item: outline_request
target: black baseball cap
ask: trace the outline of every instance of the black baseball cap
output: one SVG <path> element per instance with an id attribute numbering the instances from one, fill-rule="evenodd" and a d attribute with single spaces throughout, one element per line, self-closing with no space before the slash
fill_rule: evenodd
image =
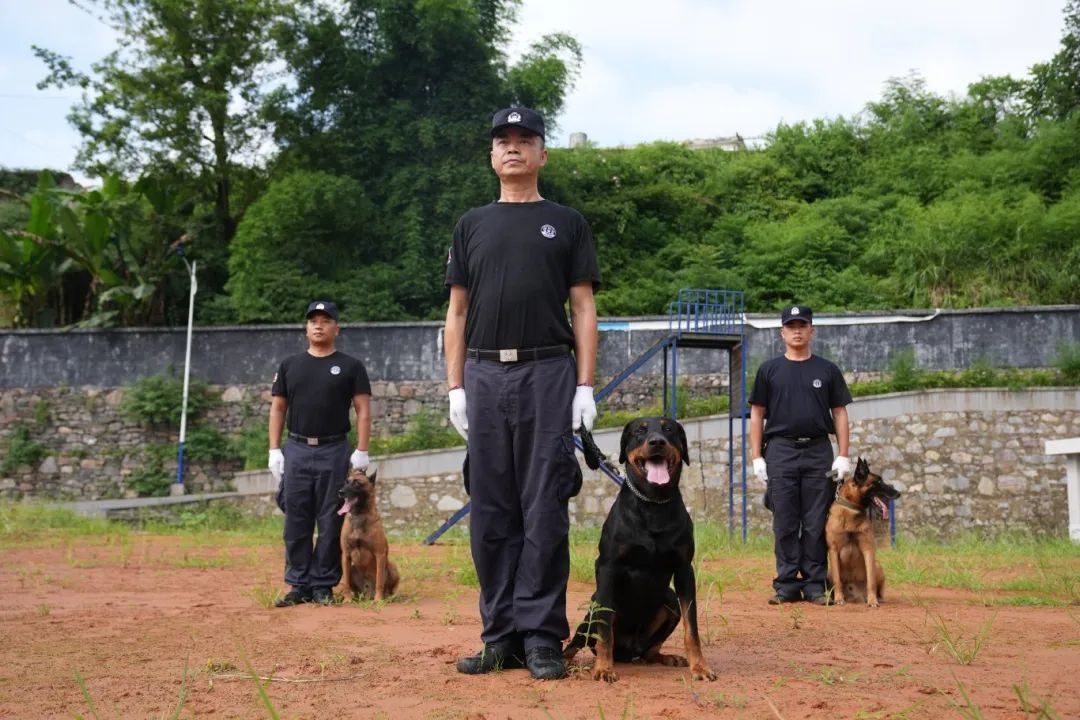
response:
<path id="1" fill-rule="evenodd" d="M 336 322 L 340 321 L 337 307 L 333 302 L 318 300 L 310 303 L 307 310 L 305 317 L 309 319 L 314 313 L 323 313 L 332 318 Z"/>
<path id="2" fill-rule="evenodd" d="M 545 137 L 545 125 L 542 115 L 528 108 L 522 107 L 510 107 L 495 112 L 492 118 L 491 136 L 494 137 L 500 130 L 514 126 L 526 129 L 543 138 Z"/>
<path id="3" fill-rule="evenodd" d="M 802 305 L 794 305 L 783 308 L 781 315 L 781 324 L 785 325 L 792 321 L 802 320 L 809 324 L 813 323 L 813 313 L 810 307 Z"/>

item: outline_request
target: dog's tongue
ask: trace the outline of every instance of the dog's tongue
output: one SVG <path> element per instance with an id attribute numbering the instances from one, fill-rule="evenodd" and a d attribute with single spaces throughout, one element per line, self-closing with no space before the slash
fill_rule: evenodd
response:
<path id="1" fill-rule="evenodd" d="M 337 515 L 344 515 L 349 513 L 356 502 L 357 498 L 355 497 L 350 497 L 346 499 L 345 498 L 342 508 L 338 511 Z"/>
<path id="2" fill-rule="evenodd" d="M 666 462 L 646 460 L 647 476 L 648 482 L 658 485 L 666 485 L 670 480 L 670 475 L 668 471 Z"/>
<path id="3" fill-rule="evenodd" d="M 889 513 L 888 506 L 877 496 L 873 497 L 873 501 L 877 506 L 881 512 L 882 518 L 886 520 L 889 519 Z"/>

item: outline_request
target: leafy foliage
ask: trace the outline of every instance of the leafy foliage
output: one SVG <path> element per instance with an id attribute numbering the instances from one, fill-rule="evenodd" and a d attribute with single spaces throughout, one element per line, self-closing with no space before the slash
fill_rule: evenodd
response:
<path id="1" fill-rule="evenodd" d="M 45 447 L 39 443 L 31 439 L 29 428 L 24 425 L 16 424 L 12 428 L 7 438 L 2 461 L 0 461 L 0 475 L 8 475 L 21 466 L 36 466 L 45 457 L 46 451 Z"/>
<path id="2" fill-rule="evenodd" d="M 160 429 L 178 429 L 181 417 L 183 394 L 183 379 L 170 375 L 156 375 L 140 378 L 125 392 L 121 405 L 121 411 L 130 418 L 146 427 Z M 189 425 L 193 425 L 205 411 L 213 407 L 216 401 L 210 394 L 207 383 L 191 378 L 189 382 L 189 393 L 187 411 Z"/>

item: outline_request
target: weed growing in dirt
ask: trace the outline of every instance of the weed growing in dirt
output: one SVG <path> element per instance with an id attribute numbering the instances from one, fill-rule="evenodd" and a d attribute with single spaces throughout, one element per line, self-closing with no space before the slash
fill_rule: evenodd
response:
<path id="1" fill-rule="evenodd" d="M 591 639 L 598 642 L 601 638 L 598 626 L 607 625 L 608 621 L 596 616 L 600 613 L 606 613 L 610 614 L 614 611 L 592 600 L 587 603 L 583 607 L 585 611 L 584 630 L 577 630 L 574 634 L 584 638 L 586 642 Z"/>
<path id="2" fill-rule="evenodd" d="M 1032 717 L 1036 720 L 1059 720 L 1059 716 L 1054 709 L 1048 699 L 1035 697 L 1026 678 L 1019 684 L 1013 684 L 1012 688 L 1019 701 L 1021 709 L 1026 717 Z"/>
<path id="3" fill-rule="evenodd" d="M 984 720 L 984 717 L 979 706 L 975 704 L 963 684 L 953 673 L 953 678 L 964 701 L 962 705 L 949 697 L 949 701 L 961 716 L 967 720 Z"/>
<path id="4" fill-rule="evenodd" d="M 857 682 L 862 673 L 851 671 L 846 671 L 830 666 L 824 666 L 808 675 L 808 679 L 814 680 L 828 686 L 845 684 L 849 684 Z"/>
<path id="5" fill-rule="evenodd" d="M 791 606 L 788 611 L 788 615 L 790 619 L 792 629 L 797 630 L 801 629 L 801 623 L 804 617 L 804 613 L 798 607 Z"/>
<path id="6" fill-rule="evenodd" d="M 962 665 L 968 665 L 972 663 L 987 643 L 992 625 L 996 617 L 996 613 L 984 622 L 977 633 L 972 638 L 965 638 L 963 634 L 950 628 L 940 616 L 927 609 L 927 616 L 933 628 L 939 643 L 956 662 Z"/>
<path id="7" fill-rule="evenodd" d="M 43 604 L 38 606 L 37 610 L 37 614 L 41 617 L 45 617 L 49 616 L 51 611 L 48 605 Z"/>
<path id="8" fill-rule="evenodd" d="M 713 614 L 711 611 L 711 605 L 714 594 L 716 595 L 719 607 L 723 607 L 723 588 L 713 581 L 707 585 L 705 595 L 705 601 L 702 608 L 702 616 L 701 618 L 703 629 L 701 640 L 704 645 L 709 645 L 713 644 L 715 637 L 713 633 L 712 622 Z M 728 626 L 728 619 L 724 614 L 717 612 L 715 615 L 720 625 L 725 628 Z"/>
<path id="9" fill-rule="evenodd" d="M 281 590 L 275 587 L 271 587 L 259 586 L 248 590 L 246 594 L 260 606 L 265 609 L 272 609 L 277 601 L 281 596 Z"/>

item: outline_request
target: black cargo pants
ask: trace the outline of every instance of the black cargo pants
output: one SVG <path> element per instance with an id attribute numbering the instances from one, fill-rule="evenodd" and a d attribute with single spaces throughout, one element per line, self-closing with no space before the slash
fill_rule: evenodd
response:
<path id="1" fill-rule="evenodd" d="M 568 500 L 580 490 L 582 479 L 571 431 L 571 407 L 576 385 L 576 366 L 571 356 L 512 363 L 475 359 L 467 360 L 464 373 L 468 422 L 468 448 L 465 482 L 471 499 L 470 544 L 479 582 L 483 642 L 523 640 L 526 650 L 542 645 L 557 647 L 569 634 L 564 597 L 569 574 Z"/>
<path id="2" fill-rule="evenodd" d="M 798 599 L 801 593 L 806 599 L 824 595 L 827 575 L 827 551 L 825 539 L 825 527 L 833 486 L 828 477 L 833 459 L 832 446 L 827 437 L 803 443 L 784 438 L 773 437 L 768 439 L 764 453 L 768 475 L 768 492 L 773 514 L 774 548 L 777 572 L 773 586 L 778 595 L 788 599 Z"/>
<path id="3" fill-rule="evenodd" d="M 344 518 L 336 513 L 342 502 L 337 494 L 347 478 L 352 447 L 345 439 L 325 445 L 311 446 L 289 438 L 284 448 L 285 466 L 282 490 L 282 507 L 285 517 L 283 537 L 285 546 L 285 582 L 295 587 L 335 587 L 341 579 L 340 533 Z M 318 533 L 313 542 L 314 531 L 317 527 Z"/>

